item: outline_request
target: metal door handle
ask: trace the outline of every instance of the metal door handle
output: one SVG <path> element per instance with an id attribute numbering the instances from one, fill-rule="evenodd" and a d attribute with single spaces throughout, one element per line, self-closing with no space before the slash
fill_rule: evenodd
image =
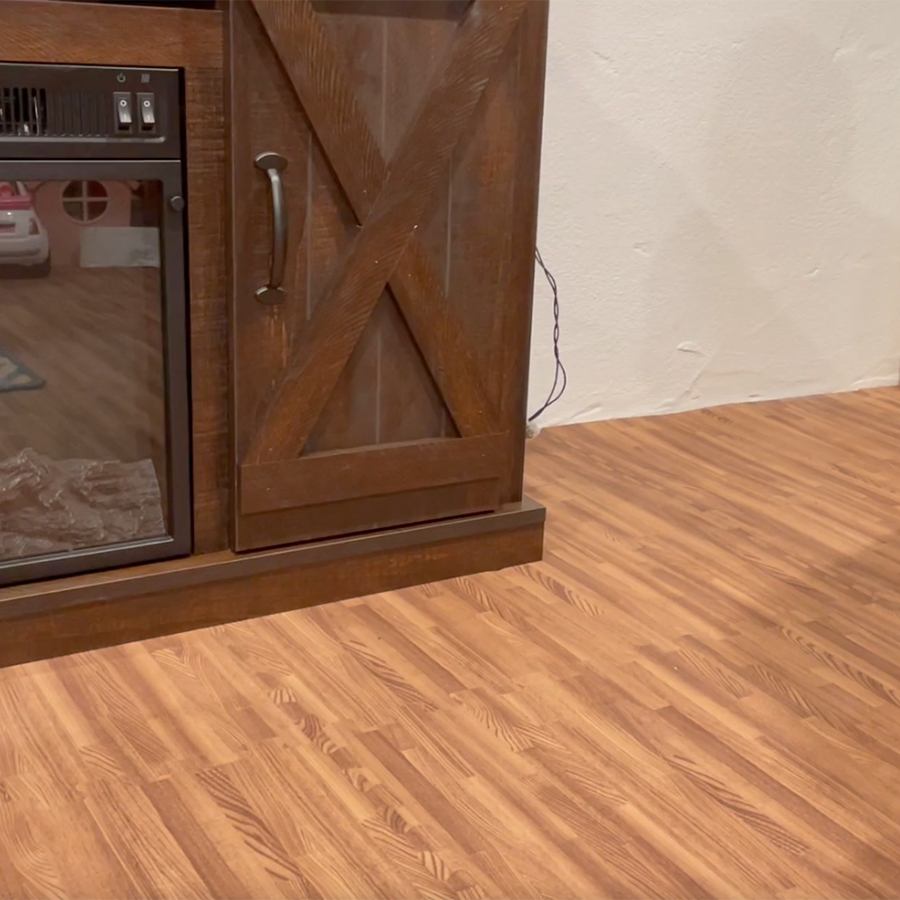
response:
<path id="1" fill-rule="evenodd" d="M 283 182 L 280 173 L 286 169 L 288 163 L 286 158 L 274 152 L 265 152 L 255 158 L 255 165 L 266 173 L 270 181 L 272 203 L 273 227 L 273 240 L 269 283 L 257 289 L 255 295 L 259 302 L 270 305 L 281 303 L 284 299 L 284 291 L 281 285 L 284 278 L 287 248 L 287 210 L 285 202 Z"/>

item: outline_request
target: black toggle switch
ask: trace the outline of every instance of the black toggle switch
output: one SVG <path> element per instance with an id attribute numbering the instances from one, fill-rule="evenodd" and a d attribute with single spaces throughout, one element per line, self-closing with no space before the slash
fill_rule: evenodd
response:
<path id="1" fill-rule="evenodd" d="M 131 132 L 133 120 L 132 95 L 130 92 L 114 92 L 114 99 L 117 131 L 122 132 Z"/>
<path id="2" fill-rule="evenodd" d="M 156 127 L 155 95 L 152 93 L 137 93 L 137 99 L 141 130 L 147 132 L 155 131 Z"/>

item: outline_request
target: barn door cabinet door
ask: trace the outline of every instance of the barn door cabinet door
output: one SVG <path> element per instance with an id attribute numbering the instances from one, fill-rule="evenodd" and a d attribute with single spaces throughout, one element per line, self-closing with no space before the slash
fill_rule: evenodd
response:
<path id="1" fill-rule="evenodd" d="M 487 511 L 520 498 L 546 19 L 546 4 L 532 0 L 248 0 L 229 4 L 233 387 L 235 549 L 249 549 Z"/>

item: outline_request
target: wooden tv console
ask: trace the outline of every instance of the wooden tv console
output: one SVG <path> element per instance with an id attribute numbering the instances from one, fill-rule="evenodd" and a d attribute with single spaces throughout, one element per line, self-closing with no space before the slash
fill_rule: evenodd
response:
<path id="1" fill-rule="evenodd" d="M 544 0 L 244 0 L 203 8 L 33 0 L 0 0 L 1 61 L 180 68 L 184 77 L 189 251 L 194 554 L 189 558 L 0 588 L 0 666 L 529 562 L 541 557 L 544 510 L 521 494 L 547 11 Z M 275 235 L 265 167 L 255 161 L 266 153 L 280 156 L 288 222 L 280 292 L 268 293 Z"/>

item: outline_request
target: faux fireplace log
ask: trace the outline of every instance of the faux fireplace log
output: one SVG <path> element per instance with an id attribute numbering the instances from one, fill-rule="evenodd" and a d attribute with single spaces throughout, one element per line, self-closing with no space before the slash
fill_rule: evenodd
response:
<path id="1" fill-rule="evenodd" d="M 544 510 L 522 495 L 525 413 L 547 8 L 541 0 L 312 2 L 161 5 L 0 0 L 1 61 L 179 69 L 183 82 L 190 352 L 192 554 L 186 558 L 0 587 L 0 666 L 531 561 L 541 556 Z M 258 159 L 282 159 L 274 177 Z M 11 408 L 0 392 L 0 426 Z"/>

